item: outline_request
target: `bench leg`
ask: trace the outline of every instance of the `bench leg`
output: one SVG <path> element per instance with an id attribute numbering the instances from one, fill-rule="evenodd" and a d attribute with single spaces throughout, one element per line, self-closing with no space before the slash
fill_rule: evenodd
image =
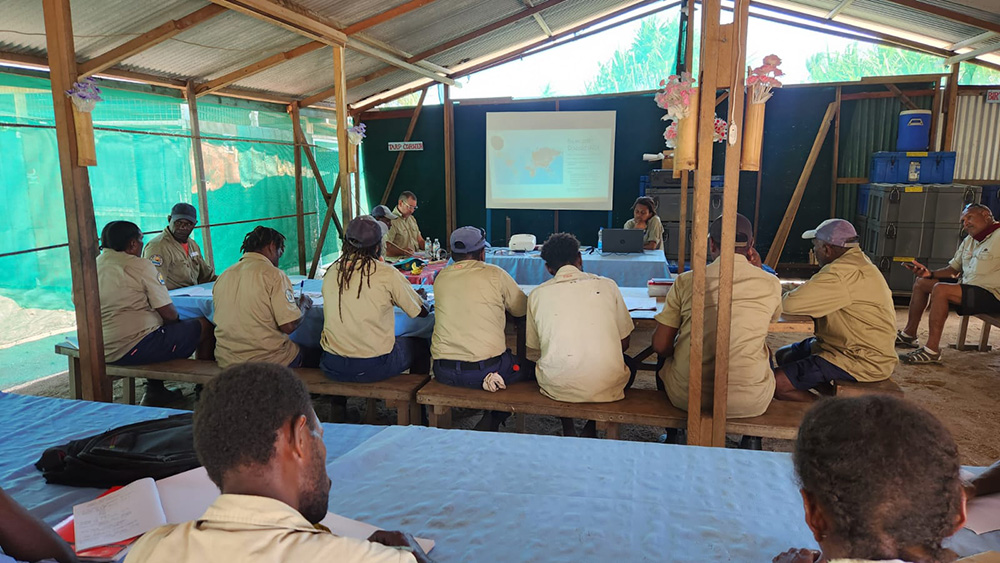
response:
<path id="1" fill-rule="evenodd" d="M 451 428 L 452 418 L 451 408 L 447 406 L 434 405 L 429 411 L 429 422 L 431 427 L 440 428 Z"/>
<path id="2" fill-rule="evenodd" d="M 136 387 L 135 378 L 131 377 L 122 378 L 123 392 L 123 401 L 125 404 L 134 405 L 136 404 Z"/>
<path id="3" fill-rule="evenodd" d="M 956 350 L 963 351 L 968 349 L 966 345 L 967 335 L 970 316 L 962 316 L 960 324 L 959 332 L 955 346 Z"/>
<path id="4" fill-rule="evenodd" d="M 377 399 L 371 398 L 366 399 L 365 420 L 365 424 L 373 425 L 377 424 Z"/>
<path id="5" fill-rule="evenodd" d="M 981 352 L 988 352 L 991 348 L 989 345 L 989 338 L 991 330 L 992 325 L 988 322 L 984 320 L 981 332 L 981 336 L 979 345 L 978 350 Z"/>
<path id="6" fill-rule="evenodd" d="M 599 429 L 605 430 L 605 438 L 612 440 L 620 440 L 620 426 L 618 422 L 603 421 L 597 423 Z"/>
<path id="7" fill-rule="evenodd" d="M 397 411 L 397 425 L 403 426 L 407 426 L 411 424 L 411 415 L 410 402 L 406 401 L 386 401 L 387 408 L 395 408 Z"/>
<path id="8" fill-rule="evenodd" d="M 81 364 L 78 357 L 68 356 L 68 374 L 69 390 L 71 398 L 79 400 L 82 399 Z"/>
<path id="9" fill-rule="evenodd" d="M 525 433 L 526 429 L 526 415 L 523 413 L 517 413 L 515 416 L 515 429 L 517 433 Z"/>

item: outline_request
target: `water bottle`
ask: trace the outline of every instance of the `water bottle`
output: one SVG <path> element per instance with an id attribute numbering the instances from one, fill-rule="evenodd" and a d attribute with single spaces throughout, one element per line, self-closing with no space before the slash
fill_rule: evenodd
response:
<path id="1" fill-rule="evenodd" d="M 440 245 L 439 241 L 435 237 L 432 244 L 432 260 L 438 260 L 440 255 Z"/>
<path id="2" fill-rule="evenodd" d="M 599 228 L 597 248 L 598 252 L 602 252 L 602 238 L 603 228 Z"/>

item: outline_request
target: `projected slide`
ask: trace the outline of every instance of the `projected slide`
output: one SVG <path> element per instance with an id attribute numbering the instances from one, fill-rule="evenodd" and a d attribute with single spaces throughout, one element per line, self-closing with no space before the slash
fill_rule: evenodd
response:
<path id="1" fill-rule="evenodd" d="M 513 112 L 487 113 L 486 143 L 487 165 L 486 200 L 487 208 L 518 209 L 610 210 L 612 205 L 613 163 L 616 112 L 612 111 L 592 112 Z"/>

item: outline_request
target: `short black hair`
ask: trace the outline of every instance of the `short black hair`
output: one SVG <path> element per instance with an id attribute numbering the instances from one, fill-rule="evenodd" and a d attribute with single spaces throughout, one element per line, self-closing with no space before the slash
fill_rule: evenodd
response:
<path id="1" fill-rule="evenodd" d="M 452 261 L 457 262 L 467 260 L 479 260 L 480 256 L 482 256 L 485 251 L 485 247 L 481 249 L 474 252 L 468 253 L 452 252 L 451 257 Z"/>
<path id="2" fill-rule="evenodd" d="M 846 559 L 926 561 L 909 550 L 924 550 L 937 562 L 943 555 L 942 541 L 951 535 L 958 521 L 962 498 L 957 445 L 944 425 L 928 412 L 907 401 L 887 395 L 870 395 L 858 398 L 822 400 L 804 416 L 795 446 L 794 465 L 802 488 L 814 498 L 831 522 L 831 533 L 847 547 Z"/>
<path id="3" fill-rule="evenodd" d="M 656 215 L 656 209 L 657 205 L 656 201 L 652 197 L 646 196 L 639 196 L 635 201 L 632 206 L 633 211 L 637 205 L 642 205 L 647 207 L 651 214 Z"/>
<path id="4" fill-rule="evenodd" d="M 541 256 L 547 266 L 553 269 L 557 269 L 563 266 L 573 264 L 579 255 L 580 245 L 579 241 L 573 234 L 567 233 L 555 233 L 550 235 L 543 245 L 541 251 Z"/>
<path id="5" fill-rule="evenodd" d="M 409 191 L 404 191 L 402 192 L 401 192 L 399 197 L 399 201 L 409 201 L 407 200 L 412 199 L 417 200 L 416 196 L 413 192 Z"/>
<path id="6" fill-rule="evenodd" d="M 119 220 L 110 222 L 103 228 L 101 236 L 101 249 L 106 248 L 118 251 L 125 251 L 131 241 L 142 238 L 142 233 L 138 226 L 132 222 Z"/>
<path id="7" fill-rule="evenodd" d="M 259 251 L 273 242 L 280 248 L 284 248 L 285 242 L 285 237 L 278 231 L 272 228 L 261 226 L 257 226 L 255 229 L 246 235 L 241 246 L 242 253 Z"/>
<path id="8" fill-rule="evenodd" d="M 212 481 L 221 488 L 223 475 L 228 471 L 243 466 L 260 466 L 268 464 L 274 455 L 278 429 L 301 416 L 306 416 L 310 428 L 315 428 L 310 397 L 303 383 L 290 369 L 276 364 L 262 363 L 247 363 L 228 368 L 206 384 L 194 412 L 193 422 L 194 444 L 197 455 Z"/>

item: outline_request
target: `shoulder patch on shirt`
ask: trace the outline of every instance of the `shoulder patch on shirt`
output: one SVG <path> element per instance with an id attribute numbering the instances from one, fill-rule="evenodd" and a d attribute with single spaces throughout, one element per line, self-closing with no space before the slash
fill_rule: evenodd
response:
<path id="1" fill-rule="evenodd" d="M 162 275 L 163 274 L 157 273 L 157 278 L 158 282 L 162 285 L 165 285 L 165 280 Z"/>
<path id="2" fill-rule="evenodd" d="M 290 303 L 294 303 L 294 295 L 292 290 L 289 289 L 285 291 L 286 298 Z"/>
<path id="3" fill-rule="evenodd" d="M 162 266 L 163 262 L 163 260 L 162 255 L 158 254 L 155 254 L 150 257 L 150 260 L 154 266 L 158 266 L 156 267 Z"/>

